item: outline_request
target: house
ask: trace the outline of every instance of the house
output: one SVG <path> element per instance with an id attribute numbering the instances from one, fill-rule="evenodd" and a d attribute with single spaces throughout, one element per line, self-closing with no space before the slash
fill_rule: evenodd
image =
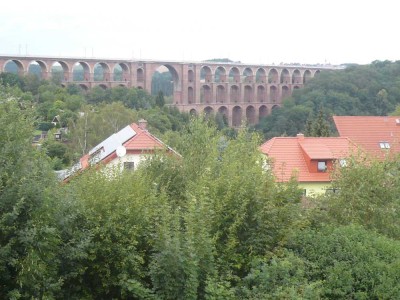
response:
<path id="1" fill-rule="evenodd" d="M 333 116 L 333 119 L 340 136 L 349 138 L 362 149 L 369 154 L 381 159 L 388 155 L 400 153 L 400 117 L 392 116 Z"/>
<path id="2" fill-rule="evenodd" d="M 334 168 L 335 164 L 346 165 L 346 159 L 356 148 L 354 144 L 347 138 L 339 137 L 306 137 L 302 134 L 299 134 L 295 137 L 276 137 L 269 140 L 260 147 L 261 151 L 271 159 L 273 171 L 277 182 L 287 182 L 294 176 L 298 182 L 300 187 L 304 189 L 304 194 L 307 196 L 317 195 L 330 191 L 331 176 L 330 171 Z"/>
<path id="3" fill-rule="evenodd" d="M 142 119 L 137 123 L 132 123 L 106 139 L 93 148 L 85 155 L 80 159 L 78 163 L 73 166 L 62 175 L 60 175 L 64 181 L 74 174 L 82 171 L 94 165 L 101 164 L 105 165 L 109 168 L 118 168 L 128 170 L 133 170 L 149 155 L 154 154 L 156 151 L 163 150 L 179 155 L 179 154 L 165 144 L 147 130 L 147 121 Z"/>

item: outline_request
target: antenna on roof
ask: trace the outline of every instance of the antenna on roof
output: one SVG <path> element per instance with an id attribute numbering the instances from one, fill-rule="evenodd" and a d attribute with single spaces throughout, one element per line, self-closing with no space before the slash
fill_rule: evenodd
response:
<path id="1" fill-rule="evenodd" d="M 122 146 L 117 147 L 116 152 L 117 156 L 121 158 L 122 157 L 126 155 L 126 149 L 125 147 L 121 145 Z"/>

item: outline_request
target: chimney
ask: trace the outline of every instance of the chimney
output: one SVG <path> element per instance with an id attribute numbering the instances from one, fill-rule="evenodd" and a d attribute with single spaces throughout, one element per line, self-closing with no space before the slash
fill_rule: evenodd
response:
<path id="1" fill-rule="evenodd" d="M 303 138 L 304 140 L 304 134 L 300 133 L 298 133 L 297 136 L 297 138 L 302 140 Z"/>
<path id="2" fill-rule="evenodd" d="M 139 129 L 140 128 L 143 130 L 147 130 L 147 121 L 143 119 L 140 119 L 138 122 Z"/>

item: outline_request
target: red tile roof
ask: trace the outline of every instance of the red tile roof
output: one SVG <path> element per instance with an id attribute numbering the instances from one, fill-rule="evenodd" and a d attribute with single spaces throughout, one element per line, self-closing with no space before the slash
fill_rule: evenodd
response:
<path id="1" fill-rule="evenodd" d="M 400 117 L 392 116 L 334 116 L 333 118 L 340 136 L 349 138 L 361 148 L 369 153 L 378 157 L 383 158 L 388 152 L 393 153 L 400 153 Z M 390 149 L 381 149 L 380 143 L 385 142 L 390 144 Z"/>
<path id="2" fill-rule="evenodd" d="M 331 181 L 329 172 L 320 172 L 314 171 L 309 167 L 313 160 L 315 163 L 319 160 L 326 161 L 331 161 L 347 157 L 355 148 L 354 144 L 347 138 L 335 137 L 275 137 L 265 143 L 260 147 L 261 151 L 272 159 L 273 163 L 273 171 L 278 181 L 283 182 L 289 181 L 294 174 L 299 182 L 329 182 Z"/>

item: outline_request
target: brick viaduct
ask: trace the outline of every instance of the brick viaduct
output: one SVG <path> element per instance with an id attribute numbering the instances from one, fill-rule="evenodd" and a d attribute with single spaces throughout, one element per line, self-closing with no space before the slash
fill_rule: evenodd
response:
<path id="1" fill-rule="evenodd" d="M 20 75 L 28 74 L 32 64 L 40 65 L 42 79 L 49 79 L 54 71 L 54 66 L 61 66 L 63 75 L 62 82 L 63 86 L 74 83 L 86 90 L 98 85 L 105 89 L 117 86 L 134 87 L 144 89 L 151 93 L 152 76 L 160 66 L 166 67 L 172 75 L 174 87 L 173 103 L 179 110 L 196 114 L 201 113 L 219 113 L 224 115 L 231 126 L 238 127 L 244 120 L 251 124 L 256 124 L 260 118 L 269 114 L 272 109 L 280 106 L 284 98 L 290 96 L 293 90 L 300 88 L 310 79 L 327 67 L 321 67 L 293 65 L 250 65 L 238 63 L 206 62 L 188 62 L 110 59 L 90 58 L 73 58 L 30 56 L 0 56 L 0 72 L 6 71 L 6 65 L 13 61 L 17 67 Z M 79 64 L 83 71 L 83 80 L 74 80 L 74 71 Z M 102 67 L 102 79 L 94 78 L 94 68 Z"/>

